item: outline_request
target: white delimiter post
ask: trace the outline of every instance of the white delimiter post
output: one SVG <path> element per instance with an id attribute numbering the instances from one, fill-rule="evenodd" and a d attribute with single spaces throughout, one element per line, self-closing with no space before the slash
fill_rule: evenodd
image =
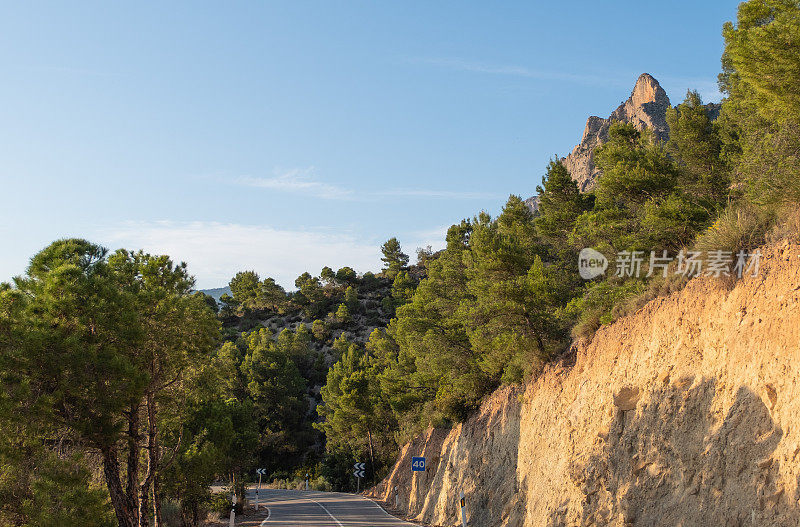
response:
<path id="1" fill-rule="evenodd" d="M 256 491 L 255 504 L 255 508 L 256 512 L 258 510 L 259 500 L 259 494 L 261 483 L 261 478 L 262 476 L 260 472 L 259 474 L 259 478 L 258 485 Z"/>
<path id="2" fill-rule="evenodd" d="M 462 523 L 462 527 L 467 527 L 465 500 L 465 495 L 464 491 L 461 491 L 460 496 L 461 519 Z"/>
<path id="3" fill-rule="evenodd" d="M 399 510 L 399 502 L 398 487 L 396 486 L 394 487 L 395 499 L 395 509 Z"/>
<path id="4" fill-rule="evenodd" d="M 231 510 L 230 517 L 229 527 L 235 527 L 235 506 L 237 502 L 237 499 L 235 493 L 232 496 L 232 506 Z"/>

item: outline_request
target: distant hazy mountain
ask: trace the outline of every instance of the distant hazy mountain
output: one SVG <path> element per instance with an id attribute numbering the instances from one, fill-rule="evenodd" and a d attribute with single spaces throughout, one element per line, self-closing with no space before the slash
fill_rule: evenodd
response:
<path id="1" fill-rule="evenodd" d="M 231 294 L 231 291 L 228 285 L 224 287 L 217 288 L 198 290 L 201 292 L 214 298 L 218 302 L 220 301 L 220 297 L 224 294 Z"/>

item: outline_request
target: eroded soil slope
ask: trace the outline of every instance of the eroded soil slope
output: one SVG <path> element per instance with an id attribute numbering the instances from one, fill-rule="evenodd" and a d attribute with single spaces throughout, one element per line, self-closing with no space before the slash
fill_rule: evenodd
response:
<path id="1" fill-rule="evenodd" d="M 600 330 L 590 344 L 579 346 L 575 366 L 553 366 L 525 388 L 505 388 L 495 393 L 469 421 L 451 430 L 430 430 L 405 447 L 391 475 L 375 489 L 376 496 L 393 504 L 393 486 L 400 488 L 401 507 L 411 518 L 437 525 L 457 525 L 457 493 L 466 491 L 471 526 L 647 525 L 694 526 L 799 525 L 800 516 L 800 246 L 786 243 L 765 249 L 759 275 L 734 282 L 710 278 L 693 279 L 683 291 L 651 302 L 638 312 Z M 429 472 L 411 477 L 410 456 L 426 455 Z"/>

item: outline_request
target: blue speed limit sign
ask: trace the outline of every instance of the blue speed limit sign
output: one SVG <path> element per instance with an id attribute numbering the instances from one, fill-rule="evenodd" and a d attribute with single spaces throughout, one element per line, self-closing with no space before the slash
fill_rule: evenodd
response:
<path id="1" fill-rule="evenodd" d="M 426 457 L 412 457 L 412 471 L 425 471 L 426 467 Z"/>

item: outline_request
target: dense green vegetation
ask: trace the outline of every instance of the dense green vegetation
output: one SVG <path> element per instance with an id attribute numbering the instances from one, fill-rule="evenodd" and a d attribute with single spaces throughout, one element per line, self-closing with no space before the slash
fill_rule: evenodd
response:
<path id="1" fill-rule="evenodd" d="M 163 508 L 176 509 L 182 525 L 199 525 L 206 511 L 220 506 L 209 493 L 209 484 L 222 480 L 240 492 L 257 466 L 266 468 L 285 486 L 309 473 L 316 488 L 353 490 L 352 462 L 369 462 L 368 477 L 373 481 L 387 471 L 403 441 L 428 425 L 446 426 L 465 418 L 497 386 L 531 379 L 552 360 L 570 360 L 570 344 L 658 294 L 680 287 L 692 273 L 674 263 L 660 267 L 649 260 L 650 251 L 689 255 L 693 251 L 746 251 L 773 237 L 800 234 L 800 83 L 800 4 L 786 0 L 752 0 L 740 6 L 737 24 L 725 24 L 721 110 L 704 104 L 694 91 L 667 113 L 670 140 L 659 144 L 649 132 L 616 122 L 595 158 L 602 175 L 592 193 L 582 194 L 561 162 L 551 161 L 538 192 L 539 207 L 535 213 L 513 195 L 495 218 L 483 212 L 450 227 L 443 251 L 419 250 L 414 266 L 394 237 L 383 245 L 382 271 L 360 275 L 348 267 L 301 274 L 292 292 L 250 270 L 235 274 L 219 303 L 197 291 L 184 263 L 176 266 L 168 257 L 121 250 L 112 253 L 83 239 L 58 240 L 34 256 L 25 274 L 0 288 L 0 525 L 168 525 Z M 578 253 L 591 246 L 613 261 L 621 252 L 644 251 L 640 274 L 611 271 L 590 281 L 577 275 Z"/>

